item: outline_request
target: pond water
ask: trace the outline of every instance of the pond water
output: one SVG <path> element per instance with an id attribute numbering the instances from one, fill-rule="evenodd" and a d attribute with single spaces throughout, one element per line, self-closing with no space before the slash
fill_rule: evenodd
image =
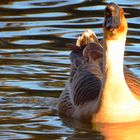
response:
<path id="1" fill-rule="evenodd" d="M 140 123 L 120 124 L 101 124 L 92 126 L 85 124 L 81 124 L 77 122 L 69 123 L 72 120 L 61 120 L 54 109 L 58 98 L 65 85 L 67 79 L 68 79 L 70 68 L 69 56 L 70 50 L 65 47 L 65 43 L 75 42 L 76 38 L 87 28 L 93 29 L 99 38 L 102 38 L 103 33 L 102 28 L 105 4 L 112 1 L 109 0 L 5 0 L 0 2 L 0 62 L 0 140 L 19 139 L 60 140 L 98 140 L 102 139 L 117 140 L 125 140 L 140 139 Z M 125 64 L 140 78 L 140 2 L 137 0 L 116 0 L 115 2 L 123 7 L 129 24 L 129 29 L 127 39 L 125 58 Z"/>

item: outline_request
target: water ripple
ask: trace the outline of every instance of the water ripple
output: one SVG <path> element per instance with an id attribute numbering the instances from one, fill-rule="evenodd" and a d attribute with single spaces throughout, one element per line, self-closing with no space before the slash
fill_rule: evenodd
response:
<path id="1" fill-rule="evenodd" d="M 102 1 L 82 0 L 39 0 L 16 0 L 10 1 L 1 1 L 0 6 L 1 15 L 0 22 L 0 60 L 0 79 L 1 77 L 0 86 L 1 86 L 0 91 L 1 96 L 0 101 L 0 128 L 0 139 L 47 139 L 51 140 L 62 139 L 88 138 L 86 139 L 95 138 L 102 139 L 103 137 L 100 132 L 95 132 L 88 128 L 74 131 L 72 124 L 70 127 L 65 126 L 54 110 L 50 109 L 51 103 L 49 97 L 58 97 L 63 89 L 70 72 L 70 63 L 69 56 L 70 50 L 64 46 L 67 43 L 74 43 L 76 39 L 85 29 L 92 28 L 99 38 L 103 38 L 103 31 L 102 27 L 104 14 L 104 10 L 106 3 L 111 2 L 110 0 Z M 140 49 L 139 45 L 140 33 L 140 2 L 137 0 L 124 0 L 126 1 L 118 0 L 116 2 L 123 7 L 129 24 L 129 27 L 126 45 L 125 64 L 140 78 Z M 85 127 L 81 126 L 80 129 Z"/>

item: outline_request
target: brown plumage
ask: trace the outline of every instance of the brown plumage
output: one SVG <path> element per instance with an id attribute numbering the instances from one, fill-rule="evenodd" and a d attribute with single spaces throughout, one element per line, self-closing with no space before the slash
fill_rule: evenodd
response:
<path id="1" fill-rule="evenodd" d="M 81 35 L 83 36 L 79 37 L 76 44 L 80 45 L 82 46 L 71 45 L 73 44 L 67 44 L 67 45 L 72 51 L 70 55 L 71 64 L 71 68 L 70 75 L 69 79 L 66 85 L 64 90 L 59 99 L 58 105 L 59 113 L 62 116 L 72 117 L 74 110 L 75 112 L 75 107 L 78 106 L 82 105 L 87 102 L 91 101 L 98 97 L 100 91 L 101 85 L 102 73 L 100 70 L 100 66 L 94 62 L 96 61 L 94 58 L 92 63 L 88 61 L 85 53 L 83 57 L 83 54 L 87 48 L 88 47 L 86 44 L 92 44 L 93 46 L 93 51 L 95 46 L 96 50 L 98 45 L 99 51 L 100 49 L 99 44 L 94 44 L 95 43 L 93 43 L 96 36 L 94 34 L 91 30 L 87 30 Z M 88 38 L 89 36 L 93 38 Z M 93 55 L 93 59 L 96 55 L 96 53 L 94 57 Z M 90 42 L 90 43 L 87 42 L 87 40 Z M 85 40 L 86 42 L 86 43 L 84 42 Z"/>
<path id="2" fill-rule="evenodd" d="M 127 108 L 127 95 L 125 100 L 124 93 L 118 93 L 129 90 L 125 84 L 125 80 L 130 90 L 132 95 L 128 96 L 128 107 L 131 102 L 131 97 L 129 103 L 129 97 L 134 96 L 139 97 L 140 91 L 140 79 L 135 76 L 125 65 L 123 69 L 125 79 L 124 84 L 120 85 L 120 89 L 118 90 L 119 83 L 116 78 L 116 84 L 113 91 L 113 87 L 108 87 L 106 76 L 106 62 L 103 60 L 106 59 L 103 52 L 107 51 L 106 50 L 107 45 L 107 40 L 117 40 L 118 36 L 124 35 L 124 41 L 126 37 L 125 32 L 127 32 L 127 27 L 125 27 L 126 22 L 123 14 L 123 10 L 113 3 L 107 5 L 106 11 L 111 9 L 119 10 L 117 17 L 120 15 L 121 21 L 120 25 L 116 27 L 115 25 L 110 26 L 109 20 L 106 24 L 106 18 L 111 15 L 107 15 L 105 19 L 104 30 L 104 40 L 103 47 L 99 42 L 95 34 L 90 30 L 85 31 L 82 36 L 78 38 L 76 45 L 70 44 L 67 46 L 72 49 L 70 57 L 71 63 L 71 70 L 69 79 L 66 85 L 64 90 L 59 99 L 58 106 L 58 112 L 60 116 L 63 116 L 75 118 L 84 121 L 93 122 L 91 121 L 102 122 L 121 122 L 137 120 L 140 118 L 140 110 L 136 108 L 140 108 L 140 103 L 137 103 L 137 98 L 132 99 L 132 107 L 130 104 L 130 114 L 124 112 L 128 110 L 122 109 L 123 108 Z M 106 103 L 106 92 L 110 94 L 109 98 L 112 96 L 113 98 Z M 115 105 L 113 100 L 116 96 Z M 104 90 L 104 86 L 106 88 L 107 84 L 107 89 Z M 120 104 L 119 103 L 119 98 L 121 99 Z M 112 95 L 116 92 L 114 97 Z M 112 31 L 113 26 L 115 26 Z M 124 99 L 124 104 L 122 103 Z M 133 111 L 133 106 L 135 107 Z M 108 111 L 113 111 L 112 113 Z M 136 99 L 136 104 L 135 102 Z M 119 111 L 120 108 L 120 113 Z"/>

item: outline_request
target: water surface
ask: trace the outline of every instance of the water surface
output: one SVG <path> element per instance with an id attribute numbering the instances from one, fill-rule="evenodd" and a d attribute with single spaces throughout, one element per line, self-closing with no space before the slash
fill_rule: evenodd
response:
<path id="1" fill-rule="evenodd" d="M 103 35 L 102 26 L 105 6 L 107 2 L 112 2 L 109 0 L 42 0 L 6 0 L 1 2 L 0 3 L 0 39 L 0 80 L 1 78 L 0 87 L 0 138 L 3 139 L 42 139 L 54 140 L 58 139 L 67 140 L 81 140 L 106 139 L 117 140 L 121 139 L 125 140 L 140 139 L 140 125 L 133 123 L 129 124 L 101 125 L 94 126 L 77 123 L 69 124 L 70 121 L 61 120 L 54 109 L 57 101 L 53 98 L 58 98 L 69 76 L 70 66 L 69 55 L 70 51 L 65 47 L 65 43 L 74 43 L 76 39 L 85 29 L 89 28 L 93 30 L 100 39 Z M 125 58 L 125 64 L 140 78 L 140 41 L 139 43 L 140 35 L 140 2 L 137 0 L 116 0 L 116 2 L 124 8 L 129 25 L 129 29 L 127 39 Z"/>

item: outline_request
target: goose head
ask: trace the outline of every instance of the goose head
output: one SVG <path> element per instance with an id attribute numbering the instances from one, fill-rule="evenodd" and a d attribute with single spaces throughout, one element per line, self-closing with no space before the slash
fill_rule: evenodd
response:
<path id="1" fill-rule="evenodd" d="M 123 9 L 116 4 L 114 3 L 110 3 L 106 6 L 105 13 L 105 18 L 103 26 L 104 32 L 104 37 L 109 40 L 115 40 L 123 36 L 126 37 L 127 31 L 127 22 L 125 18 Z"/>

